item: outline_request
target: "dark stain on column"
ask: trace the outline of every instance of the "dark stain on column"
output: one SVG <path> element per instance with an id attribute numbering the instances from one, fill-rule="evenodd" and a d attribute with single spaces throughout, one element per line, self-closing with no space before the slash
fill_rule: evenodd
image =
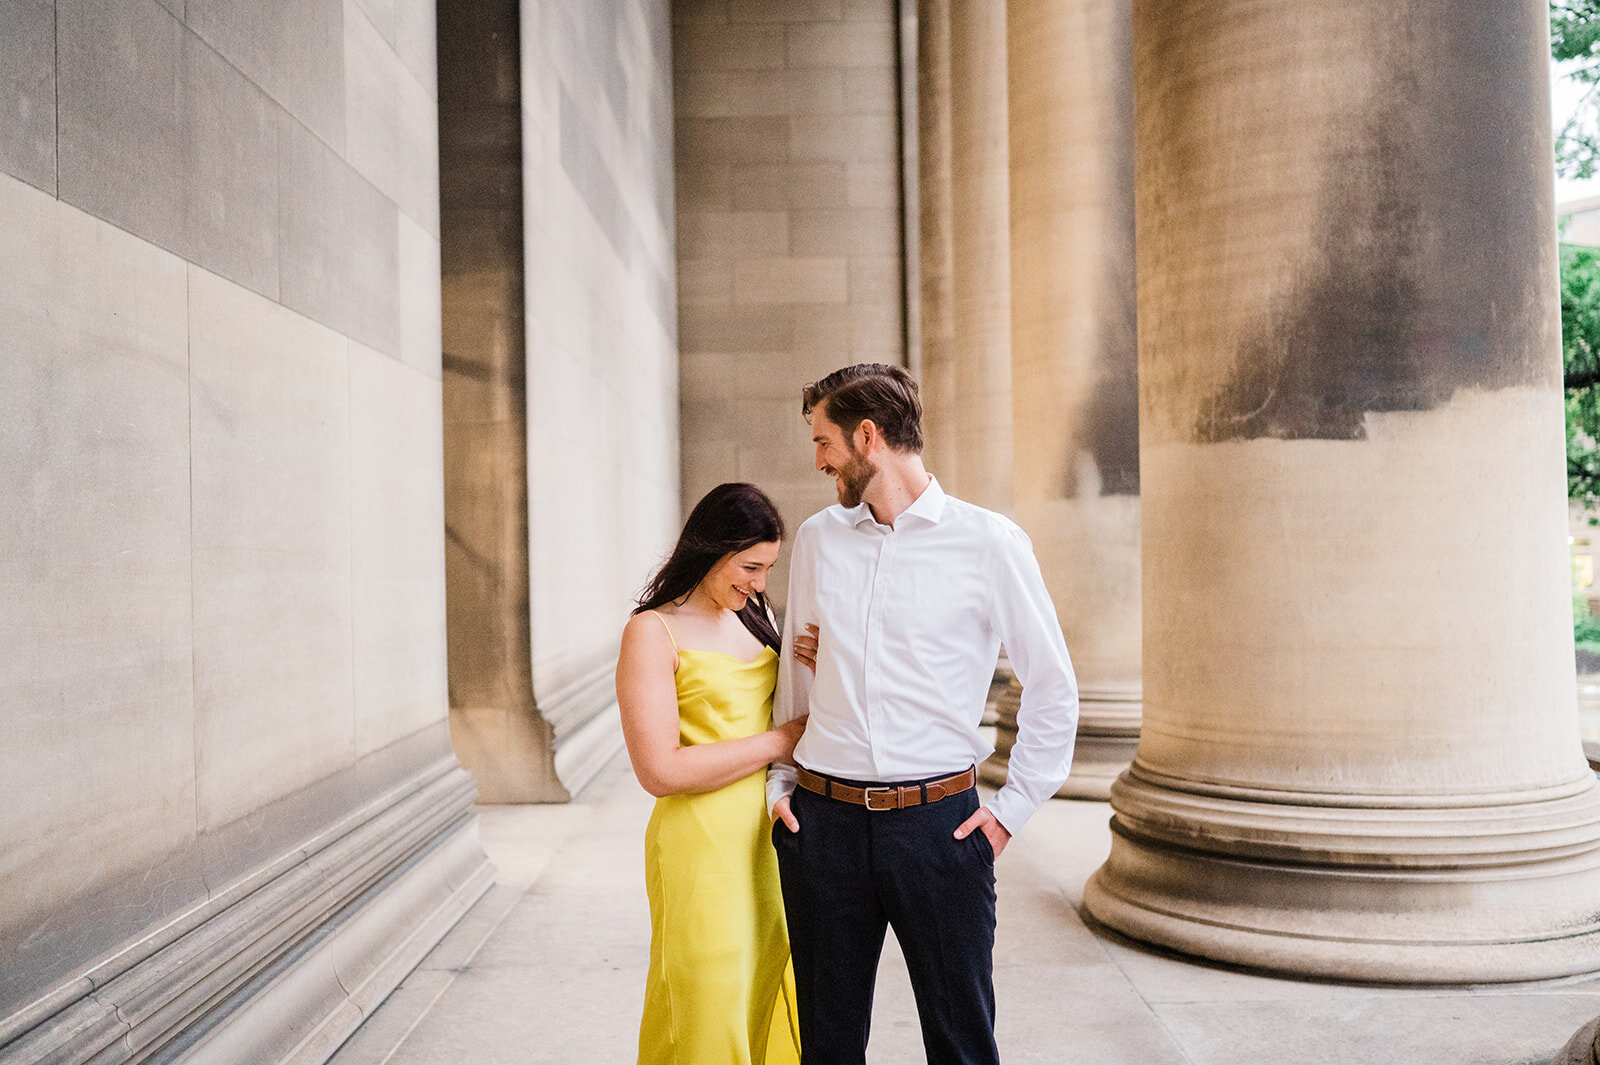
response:
<path id="1" fill-rule="evenodd" d="M 1458 389 L 1556 384 L 1559 374 L 1554 253 L 1542 8 L 1461 0 L 1419 0 L 1398 9 L 1374 69 L 1388 71 L 1371 94 L 1367 119 L 1324 166 L 1314 249 L 1284 307 L 1265 309 L 1259 327 L 1243 342 L 1234 378 L 1202 406 L 1196 429 L 1197 439 L 1363 439 L 1365 413 L 1428 410 L 1444 405 Z"/>
<path id="2" fill-rule="evenodd" d="M 1134 99 L 1133 94 L 1131 4 L 1121 3 L 1106 45 L 1115 55 L 1116 78 L 1105 120 L 1109 123 L 1101 142 L 1110 149 L 1107 164 L 1110 169 L 1108 219 L 1101 247 L 1100 290 L 1096 302 L 1096 336 L 1094 351 L 1097 379 L 1076 435 L 1075 446 L 1091 454 L 1099 473 L 1101 495 L 1136 495 L 1140 494 L 1134 178 Z M 1081 495 L 1076 462 L 1068 461 L 1068 498 Z"/>

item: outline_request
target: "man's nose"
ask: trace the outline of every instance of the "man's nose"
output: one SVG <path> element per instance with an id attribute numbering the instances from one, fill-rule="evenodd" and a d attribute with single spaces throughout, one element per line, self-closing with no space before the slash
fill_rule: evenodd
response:
<path id="1" fill-rule="evenodd" d="M 826 467 L 823 454 L 823 448 L 819 445 L 816 449 L 815 468 L 819 471 L 824 471 Z"/>

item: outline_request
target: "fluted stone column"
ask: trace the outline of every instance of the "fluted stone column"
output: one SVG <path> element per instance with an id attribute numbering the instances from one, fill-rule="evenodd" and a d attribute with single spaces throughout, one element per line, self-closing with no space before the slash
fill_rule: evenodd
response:
<path id="1" fill-rule="evenodd" d="M 1072 653 L 1083 701 L 1072 772 L 1060 795 L 1102 799 L 1132 758 L 1138 738 L 1141 692 L 1138 427 L 1134 265 L 1130 0 L 1036 0 L 1010 6 L 1007 24 L 1010 149 L 1011 340 L 1014 516 L 1032 540 Z M 1014 684 L 999 705 L 998 752 L 984 767 L 986 778 L 999 784 L 1015 733 L 1019 688 Z"/>
<path id="2" fill-rule="evenodd" d="M 1228 0 L 1134 0 L 1146 712 L 1136 762 L 1113 788 L 1113 849 L 1085 891 L 1089 913 L 1130 936 L 1229 962 L 1347 979 L 1413 982 L 1522 980 L 1600 969 L 1600 794 L 1578 746 L 1567 595 L 1562 417 L 1544 5 L 1431 0 L 1400 6 L 1368 0 L 1334 6 Z"/>
<path id="3" fill-rule="evenodd" d="M 957 2 L 949 4 L 950 132 L 953 358 L 953 421 L 958 477 L 945 486 L 972 503 L 1009 513 L 1011 509 L 1012 449 L 1011 416 L 1010 303 L 1005 3 L 997 0 L 983 3 Z"/>
<path id="4" fill-rule="evenodd" d="M 952 487 L 959 482 L 954 414 L 956 409 L 953 235 L 950 54 L 950 0 L 919 0 L 917 13 L 918 239 L 920 309 L 921 375 L 927 465 Z"/>

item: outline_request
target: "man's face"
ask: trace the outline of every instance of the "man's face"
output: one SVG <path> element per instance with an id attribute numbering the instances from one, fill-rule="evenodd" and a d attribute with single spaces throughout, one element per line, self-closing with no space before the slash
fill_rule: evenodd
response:
<path id="1" fill-rule="evenodd" d="M 812 410 L 813 441 L 816 447 L 816 469 L 835 478 L 839 502 L 847 508 L 856 506 L 861 502 L 865 491 L 878 470 L 866 455 L 856 449 L 854 443 L 826 414 L 826 400 Z"/>

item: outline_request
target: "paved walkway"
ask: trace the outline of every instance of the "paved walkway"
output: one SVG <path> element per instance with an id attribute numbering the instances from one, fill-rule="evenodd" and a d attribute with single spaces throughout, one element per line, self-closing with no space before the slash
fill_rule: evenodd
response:
<path id="1" fill-rule="evenodd" d="M 1087 928 L 1078 912 L 1084 881 L 1109 850 L 1106 804 L 1056 801 L 1041 810 L 1000 860 L 997 966 L 998 1037 L 1006 1065 L 1275 1065 L 1303 1061 L 1326 1065 L 1523 1065 L 1546 1062 L 1577 1028 L 1600 1012 L 1600 979 L 1549 985 L 1426 990 L 1353 987 L 1267 978 L 1166 957 Z M 500 871 L 500 881 L 341 1050 L 333 1065 L 626 1065 L 633 1062 L 650 928 L 642 881 L 641 839 L 651 802 L 620 760 L 569 806 L 482 808 L 484 845 Z M 923 1061 L 909 985 L 891 936 L 877 996 L 869 1060 L 876 1065 L 912 1065 Z"/>

